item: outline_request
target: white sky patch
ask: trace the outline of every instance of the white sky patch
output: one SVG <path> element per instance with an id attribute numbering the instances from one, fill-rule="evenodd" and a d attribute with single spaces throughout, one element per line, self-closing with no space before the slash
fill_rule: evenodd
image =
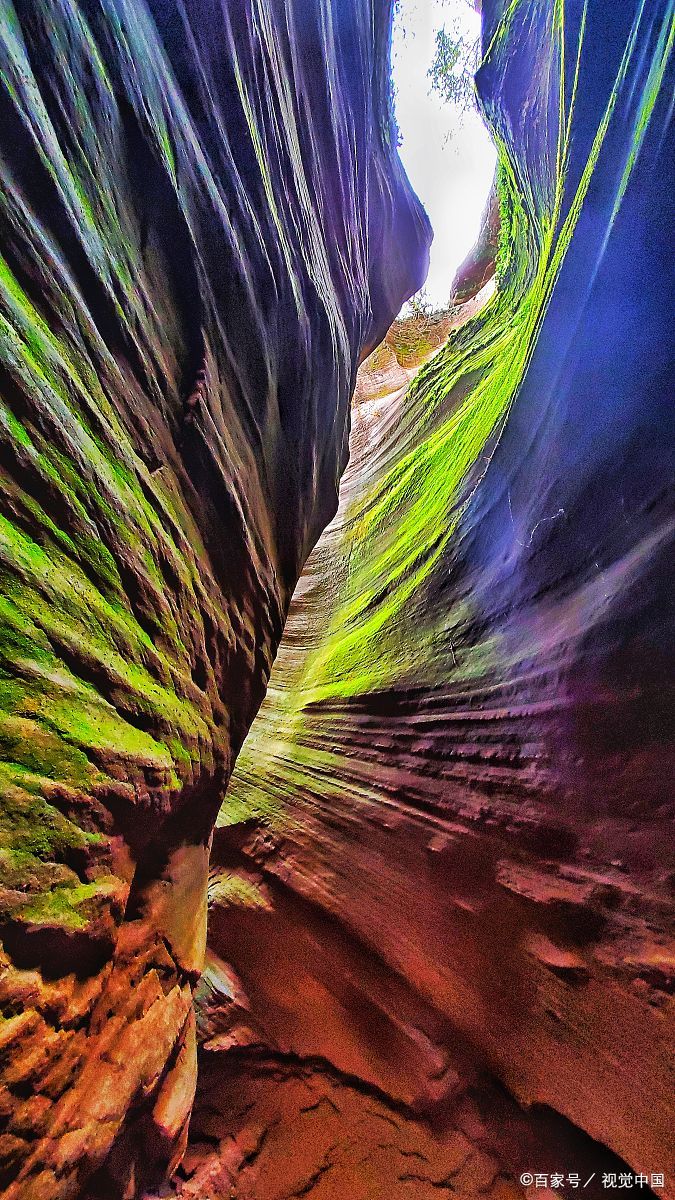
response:
<path id="1" fill-rule="evenodd" d="M 490 188 L 496 161 L 496 153 L 489 134 L 476 110 L 464 111 L 448 103 L 432 90 L 428 71 L 434 58 L 436 30 L 444 25 L 450 32 L 458 20 L 466 37 L 477 38 L 480 32 L 480 17 L 468 0 L 402 0 L 395 18 L 392 55 L 396 115 L 402 139 L 399 152 L 412 185 L 427 210 L 434 230 L 429 274 L 425 287 L 426 294 L 436 307 L 445 306 L 449 300 L 452 277 L 478 237 L 481 216 Z"/>

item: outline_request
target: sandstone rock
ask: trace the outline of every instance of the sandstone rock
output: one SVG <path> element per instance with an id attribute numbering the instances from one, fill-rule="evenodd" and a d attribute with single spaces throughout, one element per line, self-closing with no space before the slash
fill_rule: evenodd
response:
<path id="1" fill-rule="evenodd" d="M 0 656 L 0 930 L 6 953 L 2 985 L 9 1025 L 0 1063 L 9 1101 L 0 1179 L 10 1200 L 138 1193 L 148 1172 L 162 1175 L 182 1141 L 194 1075 L 191 1000 L 203 953 L 209 836 L 235 756 L 259 705 L 300 568 L 335 505 L 346 454 L 349 401 L 359 359 L 381 338 L 401 304 L 423 281 L 429 225 L 408 184 L 393 145 L 388 94 L 388 4 L 209 3 L 53 4 L 30 0 L 4 11 L 0 38 L 2 84 L 0 550 L 3 589 Z M 48 1114 L 20 1106 L 31 1092 L 54 1106 Z M 27 1004 L 23 1037 L 11 1037 L 17 1008 Z"/>
<path id="2" fill-rule="evenodd" d="M 672 267 L 673 68 L 668 3 L 633 3 L 573 5 L 505 5 L 484 1 L 479 97 L 499 149 L 500 224 L 497 291 L 479 315 L 461 326 L 387 413 L 386 398 L 354 448 L 338 513 L 306 566 L 260 717 L 238 761 L 220 821 L 230 835 L 238 817 L 274 826 L 277 851 L 258 858 L 253 836 L 249 854 L 343 936 L 449 1022 L 439 1040 L 460 1062 L 497 1079 L 528 1111 L 557 1113 L 562 1122 L 545 1134 L 573 1159 L 588 1136 L 642 1173 L 662 1161 L 672 1173 L 672 999 L 668 995 L 674 912 L 671 882 L 674 751 L 672 561 L 673 544 Z M 238 966 L 239 949 L 216 914 L 212 929 L 215 950 Z M 320 1043 L 333 1062 L 343 1042 L 332 1015 Z M 362 978 L 351 998 L 352 1011 L 369 1011 L 370 993 Z M 249 987 L 266 971 L 247 957 Z M 372 1059 L 393 1070 L 380 1045 Z M 407 1059 L 398 1055 L 400 1087 Z"/>

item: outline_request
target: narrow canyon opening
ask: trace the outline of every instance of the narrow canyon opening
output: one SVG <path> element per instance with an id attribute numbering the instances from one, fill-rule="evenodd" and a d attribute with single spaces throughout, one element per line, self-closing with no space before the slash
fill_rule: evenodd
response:
<path id="1" fill-rule="evenodd" d="M 391 62 L 393 103 L 399 153 L 409 179 L 428 214 L 433 230 L 429 268 L 423 289 L 423 303 L 432 310 L 444 312 L 459 292 L 459 300 L 466 299 L 460 267 L 472 263 L 474 274 L 470 284 L 481 282 L 475 276 L 478 256 L 471 255 L 481 235 L 483 222 L 493 189 L 497 156 L 493 142 L 476 101 L 473 80 L 480 56 L 481 16 L 470 0 L 399 0 L 394 9 Z M 495 265 L 486 246 L 485 277 Z"/>
<path id="2" fill-rule="evenodd" d="M 672 1196 L 674 678 L 672 257 L 674 0 L 670 0 L 243 0 L 8 0 L 0 17 L 0 1180 L 4 1200 L 393 1200 Z"/>
<path id="3" fill-rule="evenodd" d="M 263 705 L 242 748 L 216 825 L 211 856 L 207 966 L 196 993 L 200 1069 L 188 1148 L 170 1189 L 185 1197 L 338 1200 L 430 1200 L 439 1195 L 511 1197 L 522 1178 L 527 1196 L 583 1188 L 586 1196 L 605 1196 L 610 1180 L 633 1178 L 625 1160 L 570 1119 L 557 1097 L 555 1061 L 562 1048 L 554 1035 L 541 1101 L 527 1104 L 528 1088 L 508 1087 L 485 1040 L 484 1026 L 518 1028 L 524 988 L 541 993 L 546 1022 L 564 1024 L 575 1007 L 589 1021 L 587 948 L 617 935 L 605 933 L 606 914 L 618 903 L 614 874 L 572 865 L 576 839 L 552 813 L 534 817 L 524 839 L 533 857 L 509 862 L 507 827 L 514 821 L 531 752 L 516 747 L 518 707 L 505 709 L 499 662 L 472 664 L 474 633 L 465 638 L 466 613 L 446 629 L 446 668 L 432 684 L 406 680 L 411 631 L 393 636 L 393 660 L 383 665 L 377 656 L 401 613 L 380 615 L 407 576 L 406 607 L 427 587 L 415 574 L 420 546 L 397 555 L 398 521 L 409 519 L 410 497 L 389 501 L 400 465 L 418 453 L 429 395 L 442 380 L 444 417 L 460 419 L 468 392 L 465 378 L 448 386 L 441 367 L 416 376 L 441 350 L 451 360 L 495 295 L 501 239 L 496 151 L 473 98 L 463 90 L 479 59 L 480 17 L 471 4 L 400 2 L 395 10 L 392 64 L 397 137 L 402 161 L 432 220 L 434 234 L 428 278 L 360 368 L 352 404 L 349 462 L 341 481 L 338 510 L 310 555 L 296 588 Z M 415 484 L 422 540 L 433 521 L 432 481 L 423 474 Z M 516 1040 L 514 1080 L 527 1075 L 528 1021 Z M 450 45 L 451 103 L 430 80 L 446 64 Z M 445 607 L 449 585 L 436 579 L 424 602 Z M 466 436 L 482 438 L 480 408 L 466 419 Z M 519 957 L 524 949 L 537 979 L 528 985 Z"/>

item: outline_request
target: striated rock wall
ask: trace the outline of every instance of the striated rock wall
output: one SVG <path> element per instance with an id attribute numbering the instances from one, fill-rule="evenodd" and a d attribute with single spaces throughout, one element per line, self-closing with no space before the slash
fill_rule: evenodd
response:
<path id="1" fill-rule="evenodd" d="M 209 840 L 232 764 L 262 697 L 297 575 L 319 532 L 333 513 L 347 450 L 348 406 L 359 359 L 382 337 L 402 302 L 423 280 L 430 229 L 392 147 L 388 94 L 388 0 L 237 0 L 233 3 L 7 0 L 0 25 L 2 257 L 0 261 L 0 830 L 0 1186 L 9 1200 L 136 1195 L 146 1179 L 160 1177 L 181 1156 L 195 1083 L 195 1029 L 191 995 L 203 961 Z"/>
<path id="2" fill-rule="evenodd" d="M 323 972 L 314 992 L 326 1023 L 318 1030 L 305 1020 L 291 983 L 276 996 L 263 988 L 265 961 L 255 962 L 252 914 L 245 954 L 223 916 L 213 921 L 212 949 L 238 969 L 269 1042 L 307 1057 L 312 1051 L 422 1110 L 432 1111 L 441 1091 L 451 1121 L 452 1072 L 499 1081 L 535 1120 L 557 1114 L 575 1143 L 553 1128 L 528 1158 L 511 1154 L 519 1169 L 575 1170 L 587 1135 L 597 1141 L 589 1160 L 597 1169 L 605 1146 L 640 1173 L 663 1172 L 672 1186 L 673 898 L 673 445 L 672 366 L 673 4 L 484 1 L 479 96 L 499 149 L 498 292 L 483 311 L 457 331 L 401 398 L 364 403 L 340 512 L 312 556 L 299 586 L 264 708 L 239 760 L 220 819 L 218 856 L 231 866 L 241 852 L 262 885 L 301 897 L 360 952 L 365 947 L 386 981 L 377 991 L 360 975 Z M 359 1060 L 345 1043 L 344 1011 L 361 1015 Z M 390 1034 L 377 1036 L 375 1012 L 388 1014 Z"/>

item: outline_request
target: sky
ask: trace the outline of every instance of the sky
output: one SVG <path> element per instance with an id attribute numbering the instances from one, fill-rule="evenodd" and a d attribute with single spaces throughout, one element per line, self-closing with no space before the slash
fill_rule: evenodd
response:
<path id="1" fill-rule="evenodd" d="M 436 30 L 444 24 L 450 31 L 458 20 L 468 36 L 478 37 L 481 19 L 468 0 L 401 0 L 395 20 L 392 54 L 396 115 L 402 138 L 399 152 L 412 185 L 425 206 L 434 230 L 429 274 L 425 288 L 426 294 L 437 307 L 447 304 L 454 273 L 476 240 L 480 227 L 480 220 L 493 177 L 496 155 L 491 139 L 477 111 L 462 112 L 433 92 L 427 74 L 434 55 Z"/>

